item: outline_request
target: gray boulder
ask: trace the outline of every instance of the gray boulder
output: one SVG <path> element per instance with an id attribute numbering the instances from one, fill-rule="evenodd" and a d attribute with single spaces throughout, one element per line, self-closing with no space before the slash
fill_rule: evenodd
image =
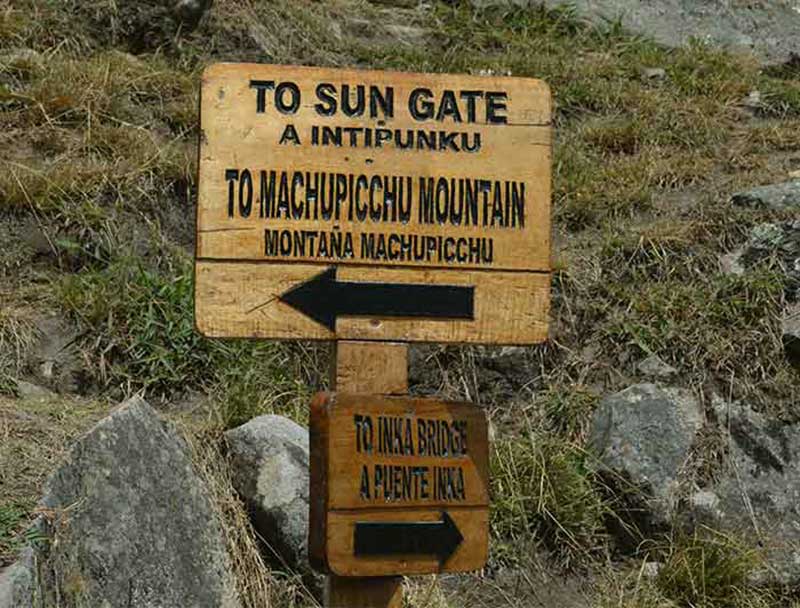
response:
<path id="1" fill-rule="evenodd" d="M 226 433 L 231 459 L 231 473 L 235 488 L 246 501 L 251 512 L 254 526 L 277 558 L 291 568 L 304 573 L 309 573 L 307 545 L 309 509 L 309 446 L 308 431 L 287 418 L 274 415 L 265 415 L 256 418 Z"/>
<path id="2" fill-rule="evenodd" d="M 0 608 L 28 608 L 32 606 L 35 565 L 33 550 L 27 546 L 23 551 L 18 561 L 7 568 L 0 573 Z"/>
<path id="3" fill-rule="evenodd" d="M 11 606 L 41 608 L 45 606 L 121 608 L 186 608 L 236 608 L 240 607 L 222 529 L 207 488 L 194 469 L 188 447 L 172 426 L 163 422 L 143 399 L 135 397 L 121 405 L 75 443 L 65 462 L 48 480 L 41 506 L 44 514 L 36 524 L 43 540 L 32 545 L 34 567 L 26 566 L 33 583 L 32 596 Z M 17 571 L 14 580 L 24 580 L 24 575 Z"/>
<path id="4" fill-rule="evenodd" d="M 800 210 L 800 179 L 787 182 L 757 187 L 752 189 L 734 194 L 731 198 L 732 204 L 743 207 L 781 211 Z"/>
<path id="5" fill-rule="evenodd" d="M 728 0 L 663 0 L 653 1 L 631 0 L 472 0 L 473 4 L 480 7 L 489 5 L 522 6 L 574 7 L 577 14 L 595 24 L 606 25 L 619 20 L 627 30 L 653 38 L 658 43 L 671 47 L 681 46 L 693 39 L 706 43 L 738 50 L 751 51 L 768 62 L 787 62 L 800 46 L 800 16 L 794 0 L 751 0 L 747 2 L 732 2 Z"/>
<path id="6" fill-rule="evenodd" d="M 715 505 L 717 526 L 740 533 L 754 546 L 763 546 L 765 560 L 764 567 L 757 578 L 765 582 L 792 585 L 800 584 L 800 425 L 786 425 L 777 420 L 771 420 L 740 403 L 727 403 L 717 399 L 714 405 L 720 425 L 728 439 L 729 457 L 727 470 L 712 490 L 718 501 Z"/>
<path id="7" fill-rule="evenodd" d="M 667 524 L 675 512 L 678 496 L 680 473 L 688 457 L 697 432 L 703 424 L 703 414 L 698 401 L 687 391 L 674 388 L 663 388 L 653 384 L 638 384 L 603 399 L 595 412 L 588 444 L 598 458 L 601 469 L 611 473 L 613 477 L 633 485 L 633 493 L 642 502 L 641 515 L 635 523 L 641 528 L 657 528 Z"/>

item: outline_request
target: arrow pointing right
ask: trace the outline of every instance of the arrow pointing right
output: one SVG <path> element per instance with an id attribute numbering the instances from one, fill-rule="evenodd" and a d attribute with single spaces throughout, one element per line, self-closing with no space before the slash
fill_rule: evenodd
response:
<path id="1" fill-rule="evenodd" d="M 442 565 L 449 559 L 464 539 L 459 529 L 447 512 L 442 512 L 440 522 L 356 522 L 354 534 L 354 551 L 356 556 L 421 555 L 436 555 Z"/>

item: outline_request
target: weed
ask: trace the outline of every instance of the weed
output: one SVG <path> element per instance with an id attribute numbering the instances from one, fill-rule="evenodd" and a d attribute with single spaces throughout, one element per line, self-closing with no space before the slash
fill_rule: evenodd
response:
<path id="1" fill-rule="evenodd" d="M 759 554 L 732 536 L 705 528 L 701 528 L 690 535 L 677 536 L 666 548 L 667 554 L 655 580 L 656 585 L 662 594 L 681 606 L 696 606 L 700 608 L 721 608 L 766 605 L 767 590 L 754 590 L 747 579 L 759 563 Z"/>
<path id="2" fill-rule="evenodd" d="M 516 550 L 533 540 L 540 540 L 567 563 L 579 561 L 596 552 L 604 543 L 603 527 L 604 505 L 593 485 L 590 474 L 585 466 L 585 456 L 580 449 L 556 437 L 527 430 L 521 437 L 498 440 L 493 446 L 491 471 L 492 501 L 491 525 L 493 534 L 499 541 L 495 548 L 500 559 L 507 558 L 506 552 L 516 545 Z"/>
<path id="3" fill-rule="evenodd" d="M 22 541 L 20 533 L 20 527 L 27 518 L 30 506 L 23 507 L 13 502 L 9 503 L 0 503 L 0 566 L 7 562 L 9 556 L 14 554 Z"/>
<path id="4" fill-rule="evenodd" d="M 598 395 L 579 385 L 570 387 L 556 386 L 550 386 L 536 401 L 536 406 L 541 410 L 544 420 L 545 428 L 557 436 L 580 445 L 584 442 L 592 414 L 598 401 Z"/>
<path id="5" fill-rule="evenodd" d="M 776 370 L 771 361 L 779 361 L 781 347 L 777 325 L 782 294 L 782 282 L 778 274 L 766 272 L 739 276 L 719 275 L 710 277 L 702 287 L 677 280 L 662 280 L 651 284 L 640 283 L 630 289 L 624 288 L 611 296 L 626 304 L 625 311 L 613 316 L 605 329 L 606 335 L 618 348 L 633 345 L 645 353 L 654 353 L 692 373 L 710 372 L 722 377 L 739 376 L 742 381 L 757 382 Z"/>
<path id="6" fill-rule="evenodd" d="M 304 415 L 302 406 L 310 397 L 310 393 L 322 380 L 303 372 L 304 364 L 316 355 L 315 349 L 284 344 L 253 341 L 227 341 L 206 339 L 198 334 L 193 324 L 193 297 L 190 261 L 181 252 L 174 252 L 174 259 L 167 255 L 161 259 L 161 266 L 149 269 L 137 258 L 122 257 L 101 270 L 91 270 L 71 276 L 62 285 L 61 298 L 66 309 L 76 315 L 85 328 L 94 328 L 92 338 L 84 344 L 94 363 L 94 375 L 99 382 L 127 393 L 143 389 L 155 396 L 162 396 L 192 388 L 202 389 L 218 396 L 218 414 L 226 427 L 236 426 L 261 413 L 276 410 L 301 420 Z M 314 370 L 321 368 L 315 360 L 307 369 Z"/>

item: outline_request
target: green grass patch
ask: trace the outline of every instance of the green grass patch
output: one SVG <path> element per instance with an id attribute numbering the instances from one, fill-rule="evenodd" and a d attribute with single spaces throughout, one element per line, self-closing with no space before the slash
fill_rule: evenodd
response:
<path id="1" fill-rule="evenodd" d="M 736 375 L 745 381 L 757 382 L 775 371 L 774 361 L 779 361 L 781 356 L 780 337 L 778 323 L 781 305 L 783 285 L 779 275 L 766 272 L 737 276 L 723 275 L 709 276 L 706 282 L 693 284 L 678 280 L 666 280 L 614 289 L 610 295 L 618 302 L 627 304 L 624 311 L 617 307 L 604 329 L 607 337 L 618 348 L 635 345 L 643 353 L 654 353 L 689 372 L 700 375 L 709 371 L 720 377 Z"/>
<path id="2" fill-rule="evenodd" d="M 491 480 L 492 496 L 491 527 L 495 542 L 492 548 L 499 559 L 515 559 L 515 555 L 531 551 L 530 542 L 541 542 L 567 564 L 581 561 L 593 555 L 605 544 L 603 521 L 605 506 L 593 483 L 592 476 L 585 465 L 586 457 L 582 450 L 562 438 L 529 430 L 516 437 L 497 440 L 493 443 L 491 463 Z"/>
<path id="3" fill-rule="evenodd" d="M 769 605 L 770 590 L 754 588 L 748 579 L 760 562 L 758 552 L 730 535 L 703 528 L 690 535 L 679 536 L 666 547 L 666 557 L 655 579 L 655 584 L 662 594 L 680 606 L 691 606 L 701 608 L 739 608 Z"/>
<path id="4" fill-rule="evenodd" d="M 16 503 L 0 503 L 0 566 L 11 561 L 11 559 L 17 551 L 24 540 L 24 535 L 21 534 L 20 528 L 28 518 L 30 510 L 30 505 L 22 506 Z"/>
<path id="5" fill-rule="evenodd" d="M 174 258 L 164 257 L 161 265 L 148 267 L 138 258 L 122 257 L 100 270 L 88 270 L 68 277 L 62 284 L 60 298 L 65 308 L 77 317 L 90 336 L 83 344 L 93 363 L 94 376 L 101 385 L 127 392 L 143 390 L 156 397 L 163 397 L 190 389 L 202 390 L 217 395 L 222 425 L 228 427 L 235 426 L 263 412 L 280 412 L 301 420 L 313 387 L 321 381 L 314 375 L 320 367 L 316 350 L 307 346 L 252 340 L 213 340 L 202 337 L 195 329 L 193 319 L 193 285 L 190 260 L 179 252 L 173 252 Z"/>

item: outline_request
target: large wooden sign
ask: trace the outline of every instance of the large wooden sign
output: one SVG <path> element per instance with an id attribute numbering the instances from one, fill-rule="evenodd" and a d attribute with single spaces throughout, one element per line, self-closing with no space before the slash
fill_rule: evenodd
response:
<path id="1" fill-rule="evenodd" d="M 428 399 L 325 393 L 318 395 L 312 403 L 310 428 L 311 462 L 311 506 L 309 551 L 314 567 L 343 576 L 380 576 L 476 570 L 485 564 L 488 548 L 488 453 L 487 424 L 483 411 L 474 405 Z"/>
<path id="2" fill-rule="evenodd" d="M 346 339 L 494 343 L 532 343 L 545 339 L 549 304 L 550 232 L 551 99 L 547 85 L 533 79 L 396 73 L 249 64 L 217 64 L 205 71 L 202 84 L 196 267 L 196 325 L 204 335 L 219 337 Z"/>

